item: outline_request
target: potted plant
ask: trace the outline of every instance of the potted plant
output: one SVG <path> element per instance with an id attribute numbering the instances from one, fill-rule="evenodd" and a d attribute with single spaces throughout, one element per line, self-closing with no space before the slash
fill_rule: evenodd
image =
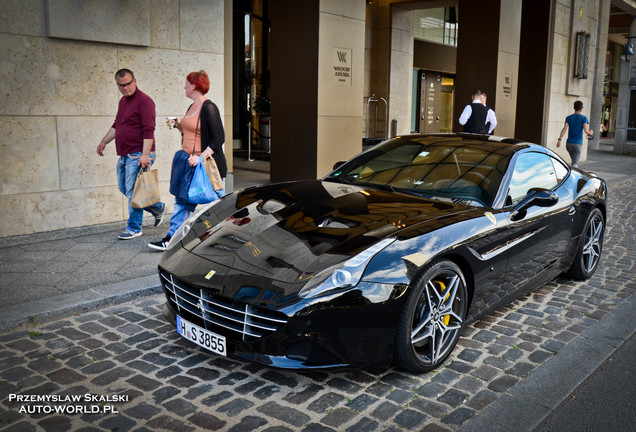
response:
<path id="1" fill-rule="evenodd" d="M 258 114 L 261 119 L 270 117 L 271 101 L 269 97 L 265 96 L 263 97 L 259 97 L 253 102 L 252 107 L 257 114 Z"/>
<path id="2" fill-rule="evenodd" d="M 270 117 L 271 101 L 269 97 L 265 96 L 256 98 L 252 105 L 252 109 L 258 114 L 259 118 L 259 130 L 261 142 L 269 151 L 270 137 Z"/>

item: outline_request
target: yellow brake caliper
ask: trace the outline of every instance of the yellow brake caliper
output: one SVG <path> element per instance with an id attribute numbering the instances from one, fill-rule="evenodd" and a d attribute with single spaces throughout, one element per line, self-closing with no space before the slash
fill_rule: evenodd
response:
<path id="1" fill-rule="evenodd" d="M 439 281 L 433 281 L 437 286 L 439 290 L 440 293 L 443 293 L 447 288 L 445 284 L 443 282 Z M 450 314 L 446 314 L 443 318 L 444 325 L 448 325 L 450 321 Z M 444 300 L 446 301 L 449 297 L 450 296 L 450 292 L 449 292 Z"/>

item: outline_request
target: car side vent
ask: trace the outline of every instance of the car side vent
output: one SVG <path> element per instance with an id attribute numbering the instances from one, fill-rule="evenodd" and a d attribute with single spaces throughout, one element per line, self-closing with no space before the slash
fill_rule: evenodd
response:
<path id="1" fill-rule="evenodd" d="M 232 234 L 228 235 L 225 237 L 233 241 L 243 244 L 247 243 L 247 241 L 241 238 L 236 235 Z"/>
<path id="2" fill-rule="evenodd" d="M 226 251 L 234 251 L 237 249 L 226 245 L 218 243 L 215 243 L 211 245 L 212 248 L 221 250 Z"/>

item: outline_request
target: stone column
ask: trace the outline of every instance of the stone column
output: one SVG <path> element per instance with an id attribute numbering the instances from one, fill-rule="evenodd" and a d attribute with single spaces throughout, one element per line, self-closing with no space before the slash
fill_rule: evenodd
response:
<path id="1" fill-rule="evenodd" d="M 544 131 L 546 99 L 549 87 L 548 72 L 551 59 L 550 42 L 553 37 L 551 33 L 551 16 L 552 6 L 550 0 L 524 0 L 522 4 L 522 16 L 520 32 L 520 48 L 517 95 L 516 119 L 520 119 L 515 125 L 515 138 L 537 143 L 544 143 Z"/>
<path id="2" fill-rule="evenodd" d="M 271 177 L 273 182 L 322 177 L 330 171 L 335 162 L 348 159 L 359 152 L 362 147 L 362 113 L 364 62 L 365 2 L 343 2 L 335 0 L 306 1 L 284 0 L 273 0 L 271 4 L 271 106 L 272 128 Z"/>
<path id="3" fill-rule="evenodd" d="M 500 8 L 499 35 L 497 58 L 496 86 L 494 94 L 495 97 L 491 104 L 491 93 L 488 94 L 488 105 L 495 110 L 498 123 L 494 133 L 501 136 L 515 137 L 516 115 L 516 109 L 518 101 L 520 52 L 520 31 L 522 19 L 522 3 L 517 0 L 501 0 Z"/>
<path id="4" fill-rule="evenodd" d="M 614 146 L 614 153 L 622 154 L 627 133 L 627 126 L 629 110 L 630 92 L 631 94 L 630 82 L 632 66 L 632 62 L 621 61 L 621 66 L 619 86 L 616 115 Z"/>
<path id="5" fill-rule="evenodd" d="M 388 100 L 389 106 L 389 137 L 410 133 L 412 101 L 413 55 L 414 38 L 413 33 L 413 12 L 392 4 L 391 14 L 389 81 L 389 96 Z"/>
<path id="6" fill-rule="evenodd" d="M 412 71 L 413 67 L 413 12 L 388 0 L 380 0 L 367 5 L 365 70 L 364 101 L 364 138 L 381 138 L 410 133 Z M 388 114 L 385 119 L 385 104 L 379 101 L 377 120 L 366 112 L 366 105 L 368 98 L 374 95 L 377 99 L 384 98 L 388 104 Z M 367 136 L 367 132 L 371 133 L 376 132 L 373 136 Z M 372 124 L 366 125 L 370 120 Z"/>
<path id="7" fill-rule="evenodd" d="M 487 104 L 497 112 L 497 104 L 498 100 L 497 89 L 501 4 L 501 0 L 486 0 L 477 2 L 470 0 L 459 0 L 460 25 L 458 32 L 457 61 L 455 89 L 455 99 L 453 117 L 453 130 L 461 132 L 464 128 L 457 122 L 466 104 L 471 103 L 471 96 L 474 90 L 478 89 L 487 93 L 488 97 Z M 501 134 L 498 126 L 494 133 Z"/>
<path id="8" fill-rule="evenodd" d="M 608 34 L 611 0 L 600 0 L 598 15 L 600 21 L 597 26 L 597 30 L 594 73 L 593 90 L 591 101 L 590 114 L 590 127 L 594 132 L 595 139 L 588 141 L 588 149 L 599 150 L 599 139 L 601 135 L 600 124 L 601 120 L 602 108 L 604 101 L 603 93 L 604 83 Z"/>
<path id="9" fill-rule="evenodd" d="M 234 191 L 233 162 L 233 83 L 233 73 L 232 69 L 233 63 L 232 59 L 233 55 L 233 0 L 228 0 L 224 2 L 224 46 L 223 73 L 224 77 L 223 98 L 224 110 L 223 123 L 225 131 L 225 139 L 224 150 L 227 164 L 226 189 L 228 193 Z"/>

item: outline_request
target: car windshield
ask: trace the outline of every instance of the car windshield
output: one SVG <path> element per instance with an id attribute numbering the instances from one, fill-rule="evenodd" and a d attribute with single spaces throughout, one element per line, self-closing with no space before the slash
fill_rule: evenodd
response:
<path id="1" fill-rule="evenodd" d="M 500 145 L 486 141 L 465 140 L 457 137 L 402 137 L 385 142 L 359 155 L 334 171 L 324 179 L 346 183 L 371 186 L 424 196 L 449 199 L 455 202 L 468 201 L 474 204 L 490 207 L 496 194 L 511 155 L 511 150 Z"/>

